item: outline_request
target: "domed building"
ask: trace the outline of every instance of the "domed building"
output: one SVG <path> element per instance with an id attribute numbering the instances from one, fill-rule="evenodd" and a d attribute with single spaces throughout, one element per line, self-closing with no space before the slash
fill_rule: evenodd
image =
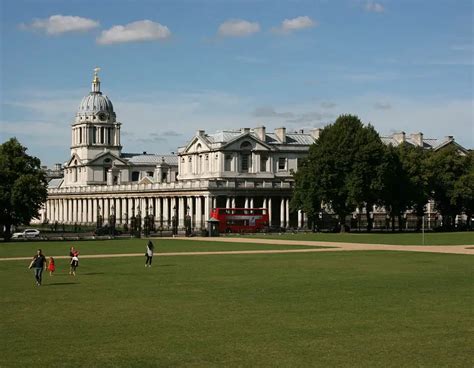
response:
<path id="1" fill-rule="evenodd" d="M 164 229 L 183 229 L 186 220 L 193 230 L 204 228 L 212 210 L 218 208 L 225 211 L 243 210 L 245 214 L 254 213 L 246 209 L 264 210 L 268 215 L 270 226 L 285 228 L 302 228 L 308 224 L 306 215 L 301 211 L 291 211 L 289 205 L 294 183 L 292 172 L 297 171 L 312 144 L 319 138 L 320 129 L 288 131 L 283 127 L 268 131 L 263 127 L 234 129 L 211 133 L 200 130 L 172 155 L 123 153 L 120 136 L 121 124 L 118 120 L 111 100 L 102 93 L 97 67 L 94 71 L 91 91 L 81 101 L 72 126 L 71 158 L 64 164 L 64 177 L 52 179 L 49 183 L 48 198 L 39 220 L 43 222 L 55 222 L 67 224 L 97 224 L 100 217 L 105 223 L 120 226 L 130 225 L 132 217 L 153 218 L 153 227 Z M 407 137 L 403 131 L 381 139 L 391 145 L 407 144 L 434 150 L 442 149 L 449 145 L 455 145 L 462 155 L 468 151 L 457 144 L 452 136 L 439 140 L 425 138 L 420 132 Z"/>
<path id="2" fill-rule="evenodd" d="M 117 121 L 112 102 L 108 97 L 102 94 L 100 87 L 101 83 L 98 74 L 99 68 L 95 68 L 91 91 L 81 101 L 72 126 L 71 157 L 64 167 L 64 180 L 61 184 L 62 187 L 72 187 L 94 185 L 113 185 L 139 181 L 145 177 L 152 177 L 158 164 L 160 170 L 167 175 L 166 181 L 175 180 L 177 171 L 177 158 L 169 155 L 123 154 L 120 139 L 120 131 L 121 123 Z"/>

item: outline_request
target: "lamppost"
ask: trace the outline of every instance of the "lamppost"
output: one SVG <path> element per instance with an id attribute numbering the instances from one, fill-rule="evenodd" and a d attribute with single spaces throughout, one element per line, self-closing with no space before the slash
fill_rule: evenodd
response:
<path id="1" fill-rule="evenodd" d="M 102 223 L 101 208 L 102 207 L 98 206 L 97 211 L 97 219 L 96 228 L 98 229 L 102 227 Z"/>
<path id="2" fill-rule="evenodd" d="M 146 206 L 145 211 L 146 214 L 144 218 L 144 234 L 147 238 L 148 237 L 150 230 L 150 223 L 149 212 L 148 214 L 149 209 L 148 206 Z"/>
<path id="3" fill-rule="evenodd" d="M 177 209 L 175 205 L 173 208 L 174 215 L 173 213 L 172 222 L 172 231 L 173 235 L 177 235 L 178 233 L 178 224 Z"/>
<path id="4" fill-rule="evenodd" d="M 110 235 L 114 235 L 115 233 L 115 224 L 116 220 L 115 215 L 115 209 L 113 205 L 111 207 L 111 214 L 109 217 L 109 233 Z"/>
<path id="5" fill-rule="evenodd" d="M 136 237 L 139 238 L 141 237 L 141 225 L 142 227 L 141 220 L 141 210 L 139 205 L 137 208 L 136 225 Z"/>
<path id="6" fill-rule="evenodd" d="M 191 234 L 191 230 L 192 226 L 191 221 L 191 217 L 189 214 L 190 207 L 187 205 L 186 209 L 185 226 L 185 234 L 186 236 L 190 236 Z"/>

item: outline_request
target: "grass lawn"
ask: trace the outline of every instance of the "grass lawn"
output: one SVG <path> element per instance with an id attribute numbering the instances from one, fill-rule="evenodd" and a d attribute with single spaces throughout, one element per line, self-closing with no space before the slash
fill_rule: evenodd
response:
<path id="1" fill-rule="evenodd" d="M 145 269 L 141 258 L 82 259 L 76 278 L 66 274 L 67 260 L 57 260 L 58 274 L 51 278 L 46 274 L 43 287 L 35 287 L 32 273 L 22 261 L 0 262 L 0 367 L 44 366 L 49 367 L 327 367 L 469 367 L 473 365 L 473 312 L 474 296 L 472 284 L 473 257 L 424 253 L 373 251 L 369 252 L 338 252 L 328 253 L 156 257 L 153 268 Z"/>
<path id="2" fill-rule="evenodd" d="M 281 234 L 255 235 L 256 237 L 265 238 L 273 238 L 277 239 L 294 240 L 320 241 L 331 242 L 365 243 L 376 244 L 409 245 L 422 245 L 422 233 L 375 233 L 369 234 L 345 233 L 341 234 L 337 233 L 283 233 Z M 451 233 L 425 233 L 425 245 L 474 245 L 474 232 L 453 232 Z"/>
<path id="3" fill-rule="evenodd" d="M 103 240 L 77 241 L 46 241 L 18 242 L 0 243 L 0 257 L 8 257 L 35 256 L 37 248 L 41 248 L 46 256 L 68 256 L 70 247 L 73 246 L 80 251 L 80 255 L 93 254 L 139 253 L 144 253 L 148 239 L 129 239 Z M 282 245 L 217 242 L 196 241 L 192 241 L 176 239 L 152 239 L 155 246 L 155 252 L 163 253 L 172 252 L 207 251 L 259 250 L 272 249 L 290 249 L 307 248 L 306 246 Z"/>

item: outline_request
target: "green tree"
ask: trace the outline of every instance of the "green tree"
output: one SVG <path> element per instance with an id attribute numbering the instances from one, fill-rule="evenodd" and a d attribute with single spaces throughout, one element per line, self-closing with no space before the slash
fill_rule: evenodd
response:
<path id="1" fill-rule="evenodd" d="M 474 214 L 474 152 L 470 152 L 468 157 L 466 158 L 467 166 L 466 173 L 458 178 L 454 184 L 453 193 L 451 199 L 451 204 L 460 209 L 464 212 L 467 217 L 467 225 L 470 230 L 472 226 L 471 221 Z"/>
<path id="2" fill-rule="evenodd" d="M 365 206 L 370 209 L 377 201 L 380 196 L 382 181 L 383 145 L 378 135 L 371 126 L 365 127 L 357 116 L 349 115 L 341 115 L 333 124 L 329 125 L 322 130 L 319 139 L 310 147 L 308 156 L 303 166 L 295 175 L 295 189 L 292 204 L 293 209 L 301 209 L 314 217 L 320 210 L 321 202 L 337 215 L 342 231 L 344 231 L 346 216 L 353 212 L 357 207 L 363 208 Z"/>
<path id="3" fill-rule="evenodd" d="M 40 208 L 47 198 L 47 184 L 44 171 L 41 168 L 39 158 L 29 156 L 26 152 L 27 149 L 20 144 L 16 138 L 12 138 L 0 145 L 0 230 L 4 228 L 4 239 L 9 240 L 11 236 L 11 225 L 27 224 L 34 218 L 38 216 Z"/>
<path id="4" fill-rule="evenodd" d="M 456 146 L 448 146 L 432 154 L 428 161 L 428 168 L 430 175 L 430 184 L 437 209 L 443 217 L 443 227 L 450 230 L 454 229 L 455 223 L 455 218 L 462 210 L 460 202 L 455 200 L 455 186 L 457 181 L 462 177 L 467 174 L 468 163 L 469 157 L 460 155 Z"/>

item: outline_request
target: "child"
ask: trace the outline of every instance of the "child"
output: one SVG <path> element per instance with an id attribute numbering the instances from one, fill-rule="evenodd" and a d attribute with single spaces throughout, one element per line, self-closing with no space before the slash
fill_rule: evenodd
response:
<path id="1" fill-rule="evenodd" d="M 74 252 L 73 257 L 71 259 L 71 271 L 72 275 L 76 276 L 76 268 L 77 270 L 79 260 L 78 257 L 79 252 L 75 251 L 77 252 Z"/>
<path id="2" fill-rule="evenodd" d="M 50 274 L 50 276 L 53 276 L 53 274 L 55 271 L 55 262 L 53 257 L 49 257 L 48 268 L 47 268 Z"/>

